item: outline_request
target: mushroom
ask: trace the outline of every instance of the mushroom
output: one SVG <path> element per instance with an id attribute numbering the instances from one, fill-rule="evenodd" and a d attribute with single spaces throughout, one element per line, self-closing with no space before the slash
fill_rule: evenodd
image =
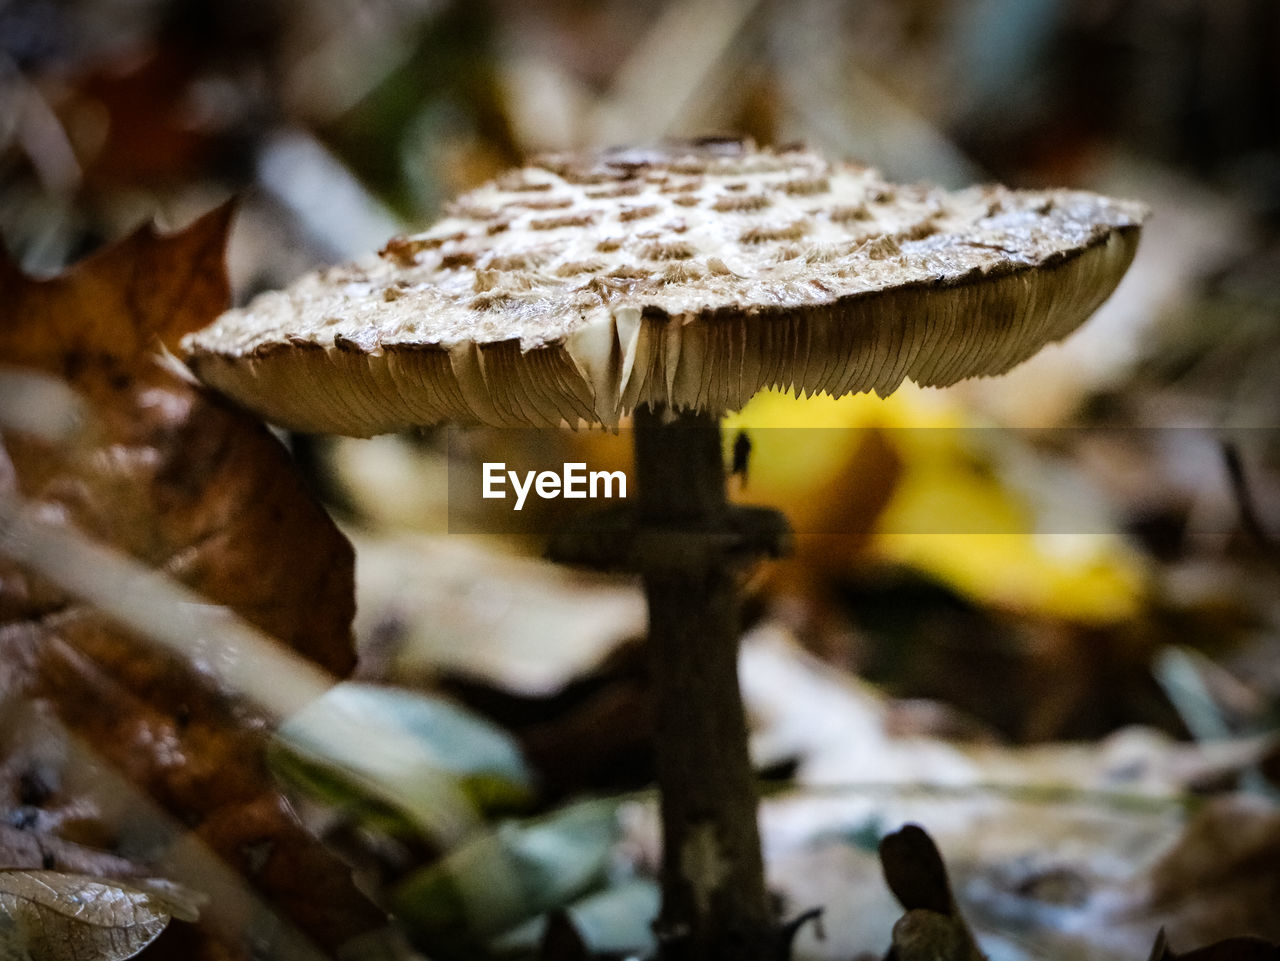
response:
<path id="1" fill-rule="evenodd" d="M 1014 191 L 991 185 L 954 192 L 888 183 L 869 167 L 829 162 L 803 149 L 759 149 L 747 142 L 715 140 L 539 159 L 463 196 L 427 231 L 394 239 L 375 257 L 309 274 L 284 291 L 265 293 L 182 342 L 188 363 L 200 378 L 277 423 L 297 430 L 362 436 L 440 422 L 510 426 L 615 425 L 633 415 L 637 507 L 565 533 L 552 548 L 561 559 L 640 571 L 650 610 L 649 646 L 656 703 L 656 757 L 664 836 L 663 905 L 658 925 L 666 957 L 754 959 L 777 953 L 781 930 L 772 919 L 765 890 L 744 714 L 736 674 L 739 580 L 743 564 L 784 547 L 787 526 L 772 512 L 727 504 L 718 418 L 769 385 L 807 393 L 891 392 L 907 378 L 927 387 L 1001 373 L 1076 328 L 1112 292 L 1134 255 L 1144 207 L 1077 191 Z"/>

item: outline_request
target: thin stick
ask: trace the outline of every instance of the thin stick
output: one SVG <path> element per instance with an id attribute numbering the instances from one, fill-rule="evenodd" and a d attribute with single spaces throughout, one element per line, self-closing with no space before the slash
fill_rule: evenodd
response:
<path id="1" fill-rule="evenodd" d="M 1230 440 L 1223 440 L 1220 445 L 1232 493 L 1237 505 L 1241 526 L 1245 533 L 1273 566 L 1280 567 L 1280 552 L 1275 541 L 1264 527 L 1244 470 L 1243 460 L 1237 443 Z"/>

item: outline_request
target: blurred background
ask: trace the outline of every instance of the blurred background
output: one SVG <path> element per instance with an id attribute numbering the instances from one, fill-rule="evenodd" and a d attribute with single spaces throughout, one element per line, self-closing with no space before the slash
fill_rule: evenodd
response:
<path id="1" fill-rule="evenodd" d="M 152 218 L 174 228 L 232 196 L 238 199 L 228 256 L 234 301 L 286 284 L 304 270 L 378 249 L 391 234 L 430 223 L 449 198 L 535 153 L 717 133 L 810 147 L 877 165 L 891 180 L 1080 187 L 1140 199 L 1153 209 L 1136 262 L 1115 296 L 1079 333 L 1005 377 L 940 392 L 905 389 L 889 399 L 759 397 L 728 429 L 830 428 L 820 450 L 756 450 L 744 498 L 781 507 L 804 531 L 795 556 L 752 575 L 744 675 L 759 763 L 779 782 L 826 789 L 860 782 L 1064 785 L 1185 794 L 1241 790 L 1275 800 L 1280 755 L 1269 740 L 1280 721 L 1280 6 L 1270 0 L 469 0 L 0 0 L 0 237 L 28 273 L 51 274 Z M 359 677 L 447 695 L 507 731 L 536 773 L 535 812 L 583 795 L 638 790 L 650 781 L 642 660 L 635 652 L 644 617 L 635 585 L 550 568 L 532 540 L 447 534 L 447 438 L 432 433 L 361 441 L 290 438 L 297 462 L 357 546 Z M 1066 911 L 1088 900 L 1024 852 L 970 850 L 978 900 L 1000 925 L 1046 921 L 1026 899 Z M 364 834 L 359 854 L 386 885 L 421 866 L 421 850 L 375 844 Z M 774 847 L 787 855 L 836 829 L 811 810 L 775 824 Z M 1111 836 L 1082 830 L 1098 885 Z M 493 460 L 511 438 L 477 431 L 465 444 Z M 784 886 L 801 903 L 818 871 L 804 860 Z M 827 950 L 865 950 L 865 915 Z M 1231 764 L 1183 748 L 1253 744 Z M 821 862 L 839 885 L 852 869 L 827 851 Z M 598 442 L 589 435 L 565 435 L 566 456 Z M 1166 840 L 1181 829 L 1162 820 L 1140 828 Z M 1083 754 L 1034 754 L 1068 742 L 1084 745 Z M 1007 825 L 1016 816 L 999 805 L 982 816 Z M 882 797 L 857 816 L 885 818 Z M 937 518 L 975 518 L 958 533 Z M 953 836 L 977 836 L 956 815 Z M 631 839 L 644 862 L 644 827 Z M 347 845 L 352 832 L 323 821 Z"/>
<path id="2" fill-rule="evenodd" d="M 1158 210 L 1136 271 L 1109 309 L 1062 353 L 982 395 L 1004 422 L 1057 423 L 1089 393 L 1104 392 L 1138 371 L 1154 387 L 1178 379 L 1195 397 L 1246 424 L 1275 410 L 1276 347 L 1267 307 L 1274 304 L 1275 223 L 1280 211 L 1280 69 L 1274 56 L 1279 14 L 1267 0 L 952 0 L 601 2 L 482 3 L 237 0 L 6 1 L 0 5 L 0 236 L 29 271 L 53 271 L 150 217 L 175 226 L 231 195 L 241 198 L 230 260 L 236 300 L 285 283 L 304 269 L 378 248 L 393 231 L 430 222 L 446 199 L 536 152 L 714 133 L 748 135 L 763 143 L 805 142 L 829 154 L 862 159 L 899 181 L 929 179 L 951 187 L 992 179 L 1018 186 L 1083 186 L 1137 196 Z M 1162 425 L 1170 420 L 1157 397 L 1142 397 Z"/>

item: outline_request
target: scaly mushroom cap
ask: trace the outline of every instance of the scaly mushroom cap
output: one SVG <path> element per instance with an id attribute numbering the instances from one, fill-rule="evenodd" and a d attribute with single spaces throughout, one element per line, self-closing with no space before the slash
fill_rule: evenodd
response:
<path id="1" fill-rule="evenodd" d="M 1014 191 L 990 185 L 949 193 L 929 186 L 888 184 L 872 168 L 828 162 L 805 150 L 763 150 L 739 142 L 717 141 L 663 148 L 541 158 L 461 197 L 429 231 L 394 239 L 375 257 L 309 274 L 284 291 L 264 294 L 183 341 L 189 364 L 202 379 L 280 424 L 305 431 L 366 435 L 441 422 L 502 425 L 614 424 L 641 402 L 721 412 L 741 407 L 759 389 L 770 386 L 834 394 L 893 391 L 905 378 L 934 387 L 1005 371 L 1073 330 L 1110 294 L 1134 256 L 1143 206 L 1076 191 Z"/>

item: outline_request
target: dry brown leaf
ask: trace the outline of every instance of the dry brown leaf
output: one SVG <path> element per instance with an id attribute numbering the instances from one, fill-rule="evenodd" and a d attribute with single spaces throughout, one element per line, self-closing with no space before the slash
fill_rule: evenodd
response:
<path id="1" fill-rule="evenodd" d="M 1280 943 L 1280 920 L 1275 909 L 1280 902 L 1280 812 L 1273 803 L 1242 796 L 1220 798 L 1205 806 L 1178 841 L 1152 869 L 1148 882 L 1146 910 L 1164 921 L 1170 940 L 1180 945 L 1198 945 L 1247 934 Z"/>
<path id="2" fill-rule="evenodd" d="M 222 254 L 231 209 L 223 206 L 178 233 L 163 237 L 147 227 L 53 279 L 34 281 L 0 260 L 0 355 L 6 363 L 61 375 L 89 402 L 98 425 L 97 441 L 75 461 L 37 444 L 6 437 L 20 492 L 28 499 L 57 504 L 82 530 L 178 577 L 217 603 L 222 603 L 338 675 L 348 673 L 355 661 L 348 628 L 354 611 L 352 550 L 302 485 L 280 444 L 254 419 L 183 380 L 160 362 L 158 351 L 215 318 L 230 298 Z"/>
<path id="3" fill-rule="evenodd" d="M 102 132 L 100 140 L 82 135 L 76 138 L 87 181 L 93 186 L 107 190 L 121 184 L 153 189 L 158 185 L 198 177 L 227 147 L 227 130 L 213 118 L 195 116 L 188 103 L 201 80 L 202 54 L 207 55 L 211 47 L 194 48 L 170 41 L 151 50 L 130 49 L 126 54 L 80 76 L 71 77 L 69 86 L 56 101 L 56 111 L 72 131 L 84 130 L 84 116 L 101 116 Z"/>
<path id="4" fill-rule="evenodd" d="M 1161 928 L 1148 961 L 1280 961 L 1280 947 L 1263 939 L 1245 936 L 1224 939 L 1209 945 L 1186 952 L 1175 952 L 1168 944 L 1165 931 Z"/>
<path id="5" fill-rule="evenodd" d="M 117 882 L 105 881 L 82 875 L 45 871 L 1 870 L 0 875 L 0 957 L 28 957 L 35 961 L 77 961 L 88 956 L 103 961 L 122 961 L 137 954 L 163 932 L 173 914 L 184 913 L 155 894 Z"/>
<path id="6" fill-rule="evenodd" d="M 222 260 L 230 209 L 224 207 L 167 237 L 147 227 L 53 279 L 35 281 L 0 259 L 0 355 L 6 363 L 62 376 L 86 401 L 93 425 L 76 449 L 56 448 L 13 433 L 0 440 L 0 494 L 18 494 L 38 510 L 185 582 L 212 602 L 226 606 L 334 674 L 347 675 L 355 662 L 349 628 L 354 608 L 352 548 L 305 489 L 277 440 L 251 416 L 192 385 L 160 361 L 160 349 L 213 319 L 226 305 L 229 290 Z M 0 559 L 0 697 L 23 694 L 51 705 L 62 722 L 196 833 L 324 950 L 383 921 L 352 885 L 347 869 L 301 829 L 274 787 L 263 763 L 261 732 L 267 720 L 200 681 L 186 665 L 136 641 L 127 632 Z M 22 792 L 11 781 L 0 785 L 0 807 Z M 41 845 L 41 860 L 9 863 L 38 867 L 57 846 Z M 98 846 L 111 850 L 109 835 Z"/>

